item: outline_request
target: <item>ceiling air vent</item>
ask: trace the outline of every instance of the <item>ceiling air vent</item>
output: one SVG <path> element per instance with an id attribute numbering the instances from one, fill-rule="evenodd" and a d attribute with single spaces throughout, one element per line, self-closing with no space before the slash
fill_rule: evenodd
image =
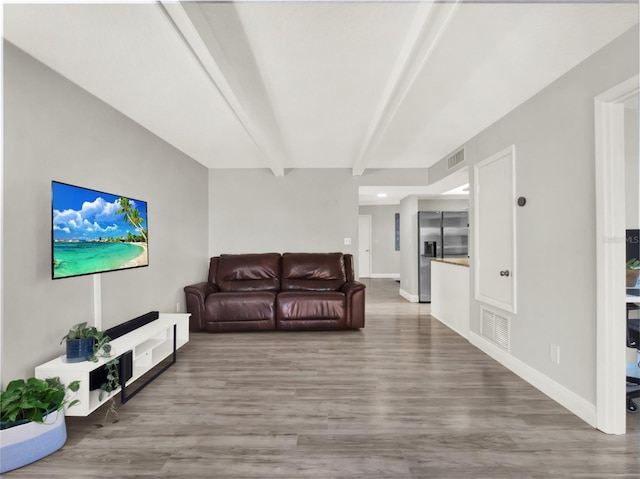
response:
<path id="1" fill-rule="evenodd" d="M 464 149 L 462 149 L 447 158 L 447 166 L 448 170 L 450 170 L 459 165 L 465 161 L 465 158 Z"/>
<path id="2" fill-rule="evenodd" d="M 510 326 L 509 318 L 501 316 L 494 312 L 485 308 L 481 308 L 481 335 L 495 344 L 508 351 L 509 350 L 510 334 L 509 328 Z"/>

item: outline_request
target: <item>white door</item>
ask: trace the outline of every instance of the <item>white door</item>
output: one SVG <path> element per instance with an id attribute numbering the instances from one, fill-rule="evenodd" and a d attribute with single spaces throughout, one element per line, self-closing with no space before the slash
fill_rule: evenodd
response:
<path id="1" fill-rule="evenodd" d="M 359 215 L 359 236 L 358 259 L 358 276 L 361 278 L 366 277 L 370 277 L 371 273 L 371 215 Z"/>
<path id="2" fill-rule="evenodd" d="M 514 178 L 514 147 L 512 146 L 478 163 L 474 168 L 474 235 L 475 299 L 490 304 L 512 313 L 516 313 L 515 280 L 515 203 Z"/>

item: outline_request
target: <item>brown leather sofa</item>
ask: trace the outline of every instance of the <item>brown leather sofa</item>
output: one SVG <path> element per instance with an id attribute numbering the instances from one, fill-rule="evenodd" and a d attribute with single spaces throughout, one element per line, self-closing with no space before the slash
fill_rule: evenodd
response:
<path id="1" fill-rule="evenodd" d="M 210 258 L 208 281 L 184 287 L 187 309 L 190 314 L 190 331 L 224 332 L 229 331 L 329 329 L 355 329 L 364 327 L 364 313 L 365 285 L 354 280 L 353 256 L 349 254 L 333 253 L 266 253 L 256 254 L 223 255 Z"/>

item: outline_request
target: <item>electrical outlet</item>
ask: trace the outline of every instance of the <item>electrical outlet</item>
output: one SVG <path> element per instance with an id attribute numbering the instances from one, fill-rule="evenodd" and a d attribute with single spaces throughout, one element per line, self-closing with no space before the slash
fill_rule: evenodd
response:
<path id="1" fill-rule="evenodd" d="M 559 365 L 560 363 L 560 348 L 558 345 L 552 344 L 550 346 L 550 358 L 552 362 Z"/>

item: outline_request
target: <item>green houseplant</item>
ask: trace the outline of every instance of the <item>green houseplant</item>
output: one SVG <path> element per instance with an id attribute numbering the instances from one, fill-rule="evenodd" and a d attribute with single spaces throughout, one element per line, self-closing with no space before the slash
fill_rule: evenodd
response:
<path id="1" fill-rule="evenodd" d="M 10 382 L 5 390 L 0 394 L 0 429 L 6 429 L 30 421 L 42 424 L 50 413 L 61 410 L 66 406 L 71 407 L 79 402 L 78 400 L 67 401 L 66 396 L 67 390 L 77 392 L 79 388 L 79 381 L 74 381 L 67 387 L 57 378 L 40 379 L 32 377 L 26 380 L 19 379 Z"/>
<path id="2" fill-rule="evenodd" d="M 633 287 L 635 286 L 640 275 L 640 261 L 636 258 L 632 258 L 626 262 L 626 287 Z"/>
<path id="3" fill-rule="evenodd" d="M 61 344 L 66 341 L 67 347 L 67 361 L 69 361 L 69 355 L 70 343 L 80 340 L 91 341 L 90 354 L 83 354 L 81 361 L 88 360 L 96 363 L 100 358 L 108 359 L 104 366 L 106 373 L 105 380 L 100 387 L 99 400 L 102 400 L 105 393 L 110 393 L 120 387 L 120 383 L 119 370 L 118 366 L 119 362 L 118 358 L 112 358 L 112 348 L 110 342 L 110 337 L 100 330 L 93 326 L 88 326 L 87 321 L 74 325 L 62 339 Z M 117 422 L 117 410 L 114 398 L 111 398 L 109 407 L 105 417 L 112 413 L 116 416 Z M 73 359 L 69 362 L 76 362 Z"/>
<path id="4" fill-rule="evenodd" d="M 71 407 L 80 401 L 67 399 L 67 392 L 77 392 L 79 388 L 79 381 L 75 381 L 66 386 L 57 378 L 40 379 L 32 377 L 26 380 L 19 379 L 10 382 L 5 390 L 0 393 L 0 474 L 26 465 L 50 454 L 61 448 L 67 440 L 64 412 L 64 406 Z"/>
<path id="5" fill-rule="evenodd" d="M 87 360 L 97 361 L 97 354 L 102 354 L 104 358 L 109 356 L 111 351 L 110 338 L 93 326 L 88 326 L 87 321 L 74 325 L 62 339 L 61 344 L 66 341 L 66 345 L 67 353 L 66 358 L 68 362 L 79 362 Z"/>

